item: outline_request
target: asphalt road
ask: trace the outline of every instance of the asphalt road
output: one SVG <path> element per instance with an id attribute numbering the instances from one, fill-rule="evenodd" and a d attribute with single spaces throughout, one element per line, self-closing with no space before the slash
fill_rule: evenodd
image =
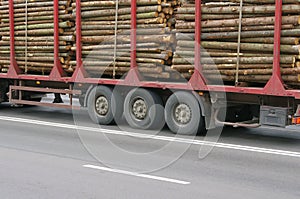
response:
<path id="1" fill-rule="evenodd" d="M 212 138 L 218 142 L 208 142 L 207 138 L 199 136 L 193 137 L 176 137 L 165 128 L 160 133 L 141 131 L 137 132 L 126 127 L 109 126 L 99 127 L 91 122 L 85 110 L 77 111 L 40 107 L 12 107 L 8 104 L 1 104 L 0 109 L 0 186 L 1 198 L 96 198 L 106 199 L 110 198 L 125 199 L 165 199 L 240 198 L 246 199 L 258 198 L 287 199 L 300 198 L 300 132 L 294 131 L 262 128 L 258 129 L 239 129 L 225 128 L 219 139 Z"/>

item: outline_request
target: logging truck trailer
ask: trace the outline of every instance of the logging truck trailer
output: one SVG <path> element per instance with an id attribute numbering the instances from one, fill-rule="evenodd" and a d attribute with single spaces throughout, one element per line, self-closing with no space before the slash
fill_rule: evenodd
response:
<path id="1" fill-rule="evenodd" d="M 130 70 L 125 77 L 120 79 L 106 78 L 95 78 L 88 76 L 82 63 L 81 20 L 80 10 L 81 6 L 80 0 L 76 0 L 76 56 L 77 66 L 72 76 L 66 76 L 59 61 L 59 51 L 58 0 L 54 0 L 54 62 L 50 75 L 36 75 L 24 74 L 20 69 L 15 58 L 14 10 L 13 1 L 9 0 L 10 32 L 10 65 L 8 71 L 0 74 L 0 96 L 1 102 L 8 101 L 13 104 L 35 105 L 66 108 L 80 108 L 73 105 L 73 97 L 78 97 L 81 106 L 86 107 L 92 120 L 102 125 L 107 125 L 124 117 L 130 126 L 141 129 L 155 129 L 167 124 L 171 131 L 182 134 L 194 134 L 198 132 L 202 132 L 220 125 L 229 125 L 237 127 L 257 127 L 263 125 L 282 127 L 300 124 L 300 90 L 286 88 L 281 78 L 280 65 L 281 12 L 282 6 L 281 0 L 276 0 L 276 14 L 275 27 L 273 72 L 272 76 L 264 87 L 250 87 L 242 85 L 208 85 L 202 72 L 200 52 L 201 40 L 201 2 L 196 0 L 195 29 L 195 72 L 188 82 L 146 81 L 142 79 L 137 68 L 136 59 L 136 0 L 131 0 L 131 63 Z M 68 94 L 70 98 L 70 104 L 45 103 L 40 101 L 42 95 L 48 93 Z"/>

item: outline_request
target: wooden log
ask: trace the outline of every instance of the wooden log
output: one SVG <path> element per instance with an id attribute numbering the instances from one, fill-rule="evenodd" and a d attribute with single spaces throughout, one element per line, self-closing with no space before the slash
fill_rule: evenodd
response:
<path id="1" fill-rule="evenodd" d="M 113 70 L 117 71 L 118 72 L 128 72 L 130 69 L 130 67 L 118 67 L 118 66 L 114 68 L 113 66 L 104 67 L 90 66 L 85 66 L 85 69 L 88 71 L 101 72 L 105 72 L 103 71 L 109 72 L 113 72 Z M 151 68 L 139 67 L 138 70 L 143 73 L 161 73 L 163 72 L 162 67 Z"/>
<path id="2" fill-rule="evenodd" d="M 243 0 L 244 3 L 259 4 L 274 4 L 275 2 L 275 0 Z M 299 0 L 283 0 L 283 4 L 295 4 L 300 2 Z M 240 3 L 240 0 L 229 0 L 230 2 L 239 3 Z"/>
<path id="3" fill-rule="evenodd" d="M 248 51 L 252 51 L 256 52 L 260 51 L 267 52 L 273 52 L 274 46 L 275 45 L 269 44 L 265 44 L 247 43 L 241 43 L 240 46 L 242 51 L 244 50 Z M 218 49 L 233 49 L 233 50 L 237 49 L 238 44 L 233 42 L 220 42 L 208 41 L 204 41 L 200 43 L 203 48 Z M 298 56 L 299 52 L 300 46 L 296 45 L 295 46 L 285 45 L 281 45 L 281 53 L 292 54 L 297 54 Z M 185 46 L 189 47 L 194 45 L 194 41 L 178 41 L 177 44 L 179 46 Z"/>
<path id="4" fill-rule="evenodd" d="M 27 30 L 40 29 L 52 29 L 54 28 L 54 24 L 52 23 L 41 23 L 39 24 L 35 24 L 29 25 L 15 26 L 14 30 L 16 31 L 21 30 L 25 30 L 27 27 Z M 73 24 L 71 22 L 67 21 L 63 22 L 60 22 L 59 25 L 60 28 L 68 28 L 73 26 Z M 0 31 L 8 31 L 11 29 L 8 27 L 2 27 L 1 29 L 0 27 Z"/>
<path id="5" fill-rule="evenodd" d="M 115 26 L 116 25 L 100 25 L 96 24 L 94 25 L 82 25 L 82 30 L 114 30 Z M 166 27 L 166 24 L 137 24 L 137 28 L 140 29 L 154 29 L 161 28 L 161 29 Z M 130 30 L 131 28 L 131 24 L 118 24 L 117 27 L 118 30 Z"/>
<path id="6" fill-rule="evenodd" d="M 244 38 L 240 41 L 242 42 L 249 43 L 259 43 L 274 44 L 274 38 L 272 37 L 263 37 L 261 38 Z M 281 44 L 288 45 L 298 45 L 300 44 L 299 42 L 299 38 L 293 37 L 282 37 L 281 40 Z"/>
<path id="7" fill-rule="evenodd" d="M 27 20 L 30 21 L 35 21 L 48 20 L 52 20 L 54 19 L 53 15 L 43 15 L 45 16 L 31 17 L 27 17 Z M 65 14 L 63 15 L 59 15 L 59 19 L 62 20 L 71 20 L 73 18 L 71 14 Z M 21 17 L 17 18 L 14 18 L 15 22 L 23 22 L 25 21 L 25 17 Z M 5 23 L 9 23 L 9 18 L 3 18 L 5 19 L 1 19 L 1 22 Z"/>
<path id="8" fill-rule="evenodd" d="M 36 42 L 26 41 L 28 42 L 22 41 L 15 41 L 15 43 L 14 44 L 18 46 L 18 45 L 23 46 L 27 45 L 28 46 L 53 46 L 54 44 L 54 42 L 50 41 L 40 41 Z M 0 41 L 0 46 L 6 46 L 4 45 L 9 46 L 10 44 L 10 42 L 8 41 Z M 64 46 L 66 46 L 67 45 L 65 41 L 59 41 L 59 45 Z"/>
<path id="9" fill-rule="evenodd" d="M 159 43 L 170 43 L 175 42 L 175 38 L 173 35 L 163 34 L 160 34 L 156 35 L 137 35 L 137 42 L 142 43 L 148 43 L 152 42 Z M 85 37 L 86 35 L 85 33 L 82 41 L 85 43 L 100 43 L 104 42 L 108 44 L 109 43 L 114 43 L 115 38 L 113 37 L 115 36 L 104 36 L 107 33 L 106 31 L 105 34 L 102 34 L 103 36 L 93 36 L 94 35 L 92 31 L 90 32 L 92 33 L 90 37 Z M 118 43 L 129 43 L 131 42 L 131 38 L 130 35 L 118 35 L 117 38 L 116 37 Z"/>
<path id="10" fill-rule="evenodd" d="M 239 21 L 238 17 L 234 19 L 227 19 L 215 20 L 211 20 L 203 21 L 201 25 L 203 27 L 202 28 L 223 27 L 236 27 L 239 25 Z M 272 17 L 265 17 L 247 18 L 243 18 L 241 22 L 242 26 L 249 26 L 270 25 L 274 25 L 275 18 L 274 16 Z M 293 16 L 283 16 L 282 19 L 282 23 L 283 25 L 287 24 L 291 24 L 296 25 L 300 23 L 300 18 L 299 16 L 295 16 L 291 15 Z M 188 22 L 182 21 L 180 24 L 180 22 L 176 24 L 176 29 L 194 29 L 195 27 L 195 22 Z"/>
<path id="11" fill-rule="evenodd" d="M 87 11 L 85 11 L 81 12 L 81 17 L 83 18 L 98 17 L 111 16 L 115 16 L 116 10 L 114 9 L 107 9 L 103 10 Z M 138 15 L 138 13 L 142 13 L 141 14 L 147 13 L 160 12 L 162 11 L 162 7 L 158 5 L 159 6 L 138 6 L 136 10 Z M 126 7 L 128 8 L 122 8 L 118 9 L 117 14 L 118 12 L 118 16 L 123 15 L 127 15 L 131 13 L 131 7 Z"/>
<path id="12" fill-rule="evenodd" d="M 148 13 L 137 13 L 137 19 L 149 19 L 158 18 L 159 15 L 158 12 L 150 12 Z M 113 20 L 111 21 L 115 20 L 115 16 L 111 16 L 113 15 L 109 16 L 93 17 L 91 17 L 92 22 L 93 21 L 106 21 Z M 126 14 L 128 15 L 118 15 L 117 19 L 121 21 L 124 20 L 130 20 L 131 18 L 131 14 Z M 86 18 L 85 20 L 87 20 Z"/>
<path id="13" fill-rule="evenodd" d="M 35 7 L 27 8 L 27 11 L 28 13 L 33 12 L 50 11 L 53 11 L 53 6 L 47 6 L 49 7 L 45 6 L 47 7 Z M 18 9 L 14 9 L 14 12 L 17 13 L 25 13 L 26 11 L 26 9 L 24 8 L 20 8 Z M 4 14 L 8 14 L 9 12 L 8 8 L 7 10 L 0 10 L 1 18 L 4 18 Z M 66 6 L 59 6 L 59 10 L 66 10 Z"/>
<path id="14" fill-rule="evenodd" d="M 29 66 L 44 67 L 52 68 L 53 67 L 53 63 L 48 63 L 36 62 L 32 62 L 28 61 L 27 64 Z M 0 64 L 10 64 L 10 60 L 0 60 Z M 17 61 L 17 64 L 21 65 L 25 65 L 26 63 L 23 61 Z"/>
<path id="15" fill-rule="evenodd" d="M 27 50 L 37 52 L 44 51 L 53 52 L 54 48 L 53 46 L 29 46 L 28 45 Z M 15 46 L 15 50 L 16 52 L 20 51 L 24 51 L 26 47 L 24 46 Z M 59 50 L 62 51 L 66 51 L 70 49 L 70 47 L 68 46 L 59 46 Z M 9 51 L 10 50 L 10 46 L 0 46 L 0 51 L 5 50 Z"/>
<path id="16" fill-rule="evenodd" d="M 236 64 L 237 62 L 237 58 L 231 57 L 219 57 L 215 58 L 202 58 L 201 61 L 202 64 Z M 241 57 L 240 59 L 240 63 L 243 64 L 272 64 L 274 58 L 272 57 Z M 192 64 L 194 63 L 194 59 L 192 58 L 181 58 L 173 57 L 173 64 L 176 65 L 188 64 Z M 280 62 L 283 64 L 295 64 L 296 62 L 296 58 L 292 56 L 281 56 L 281 58 Z"/>
<path id="17" fill-rule="evenodd" d="M 49 6 L 53 6 L 53 1 L 43 1 L 41 2 L 28 2 L 27 5 L 28 8 L 33 7 L 40 7 Z M 15 9 L 20 8 L 24 8 L 26 5 L 26 1 L 22 2 L 24 3 L 18 3 L 14 5 L 14 7 Z M 5 10 L 9 8 L 8 3 L 8 1 L 6 2 L 3 1 L 1 7 L 0 5 L 0 10 Z M 68 4 L 68 1 L 59 1 L 59 5 L 60 5 L 64 6 Z"/>
<path id="18" fill-rule="evenodd" d="M 239 55 L 235 52 L 229 52 L 223 51 L 225 52 L 213 51 L 206 51 L 202 50 L 201 55 L 201 57 L 236 57 Z M 174 53 L 175 57 L 189 58 L 193 58 L 195 54 L 192 49 L 186 49 L 176 48 L 176 52 Z M 239 53 L 240 57 L 261 57 L 268 56 L 270 57 L 274 55 L 271 53 L 268 54 L 264 53 Z"/>
<path id="19" fill-rule="evenodd" d="M 160 53 L 154 52 L 137 52 L 137 57 L 143 58 L 147 58 L 160 59 L 167 60 L 172 56 L 167 52 L 158 52 Z M 96 53 L 91 53 L 88 55 L 88 59 L 96 59 L 103 60 L 108 59 L 112 60 L 114 55 L 114 54 L 113 50 L 107 50 L 105 51 L 100 51 Z M 132 53 L 124 51 L 117 51 L 116 54 L 117 57 L 130 57 Z"/>
<path id="20" fill-rule="evenodd" d="M 252 5 L 243 6 L 242 11 L 245 14 L 274 14 L 275 12 L 275 6 L 274 4 L 272 5 L 256 5 L 252 6 Z M 203 15 L 206 14 L 214 14 L 212 13 L 219 14 L 226 14 L 239 13 L 239 6 L 226 6 L 214 7 L 202 6 L 201 10 Z M 283 13 L 288 14 L 295 14 L 299 13 L 300 5 L 296 4 L 286 4 L 282 6 L 282 9 Z M 178 8 L 177 11 L 178 14 L 194 14 L 195 12 L 195 8 L 194 6 L 190 7 L 185 6 L 187 7 Z"/>
<path id="21" fill-rule="evenodd" d="M 242 69 L 238 71 L 239 76 L 240 75 L 246 76 L 251 75 L 270 75 L 274 72 L 273 71 L 272 69 Z M 209 74 L 219 74 L 223 75 L 232 76 L 236 75 L 236 70 L 230 70 L 226 69 L 228 70 L 203 70 L 204 75 Z M 287 75 L 300 74 L 300 69 L 298 68 L 282 68 L 281 70 L 281 74 L 283 75 Z"/>
<path id="22" fill-rule="evenodd" d="M 84 7 L 115 7 L 115 1 L 90 1 L 86 2 L 81 2 L 81 6 Z M 136 2 L 138 6 L 155 5 L 159 4 L 159 5 L 163 2 L 160 0 L 140 0 Z M 127 0 L 119 0 L 119 2 L 118 2 L 120 6 L 130 6 L 131 4 L 131 2 Z M 76 3 L 72 3 L 72 7 L 74 8 L 76 7 Z"/>
<path id="23" fill-rule="evenodd" d="M 24 13 L 20 12 L 22 13 L 17 13 L 15 12 L 14 16 L 15 20 L 17 18 L 25 18 L 26 16 L 29 17 L 37 17 L 45 15 L 49 15 L 53 14 L 53 11 L 42 11 L 40 12 L 29 12 L 28 11 L 27 16 L 25 12 Z M 66 10 L 59 10 L 59 13 L 60 15 L 67 14 Z M 0 16 L 3 18 L 9 18 L 9 14 L 4 14 Z"/>
<path id="24" fill-rule="evenodd" d="M 137 63 L 146 63 L 161 64 L 161 65 L 165 64 L 165 60 L 160 59 L 148 58 L 137 57 L 136 59 Z M 84 65 L 97 65 L 102 64 L 102 62 L 106 64 L 104 65 L 110 64 L 108 65 L 113 64 L 113 59 L 111 58 L 112 59 L 95 60 L 94 61 L 89 59 L 88 59 L 84 61 Z M 118 63 L 121 62 L 128 62 L 126 63 L 130 64 L 131 57 L 117 57 L 116 60 Z M 77 62 L 75 61 L 70 61 L 69 64 L 74 65 L 76 65 Z"/>
<path id="25" fill-rule="evenodd" d="M 144 47 L 146 48 L 140 47 L 139 47 L 135 50 L 139 53 L 162 53 L 164 52 L 168 53 L 169 56 L 172 56 L 172 52 L 171 51 L 167 51 L 157 48 L 150 48 Z M 104 52 L 102 49 L 96 50 L 91 50 L 93 51 L 88 50 L 84 50 L 82 51 L 82 55 L 87 56 L 97 56 L 103 54 L 105 54 L 105 51 L 108 52 L 114 51 L 113 50 L 113 48 L 109 49 L 106 48 L 106 49 Z M 118 48 L 118 52 L 117 53 L 119 52 L 120 54 L 125 53 L 129 53 L 130 51 L 130 49 L 126 48 Z M 77 48 L 72 47 L 73 50 Z"/>
<path id="26" fill-rule="evenodd" d="M 241 64 L 243 65 L 239 65 L 239 69 L 271 69 L 273 68 L 273 64 Z M 213 69 L 236 69 L 237 67 L 237 65 L 235 64 L 218 64 L 216 65 L 204 64 L 202 65 L 206 70 Z M 281 68 L 292 68 L 295 66 L 292 64 L 280 64 Z M 174 65 L 175 68 L 178 66 Z M 194 68 L 190 68 L 188 69 L 192 69 Z"/>
<path id="27" fill-rule="evenodd" d="M 34 42 L 43 41 L 47 41 L 52 42 L 54 41 L 54 37 L 44 36 L 29 36 L 28 38 L 27 36 L 27 41 L 33 41 L 31 42 L 36 41 Z M 59 40 L 61 41 L 74 42 L 75 40 L 75 39 L 74 35 L 68 35 L 64 36 L 59 36 Z M 25 41 L 25 40 L 24 36 L 15 36 L 15 41 Z M 2 36 L 2 40 L 5 41 L 10 41 L 10 36 Z"/>
<path id="28" fill-rule="evenodd" d="M 42 36 L 49 35 L 53 36 L 54 32 L 54 29 L 34 29 L 32 30 L 28 30 L 27 33 L 28 36 Z M 26 32 L 25 30 L 18 30 L 20 31 L 15 31 L 15 35 L 18 36 L 24 36 Z M 10 34 L 9 32 L 5 32 L 1 34 L 4 36 L 9 36 Z M 61 34 L 65 31 L 63 29 L 59 29 L 59 34 Z"/>
<path id="29" fill-rule="evenodd" d="M 212 28 L 202 28 L 201 31 L 203 33 L 222 32 L 231 32 L 238 31 L 238 27 L 216 27 Z M 259 26 L 244 26 L 242 27 L 242 31 L 259 31 L 274 30 L 274 25 L 261 25 Z M 296 27 L 292 24 L 285 24 L 280 28 L 283 30 L 289 29 L 293 29 Z"/>

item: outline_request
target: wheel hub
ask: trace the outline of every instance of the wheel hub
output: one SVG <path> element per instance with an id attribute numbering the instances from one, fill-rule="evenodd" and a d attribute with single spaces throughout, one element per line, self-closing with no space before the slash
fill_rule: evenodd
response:
<path id="1" fill-rule="evenodd" d="M 134 116 L 138 119 L 142 120 L 143 118 L 144 120 L 147 114 L 147 105 L 145 101 L 143 99 L 139 98 L 140 99 L 135 100 L 132 106 L 132 112 Z"/>
<path id="2" fill-rule="evenodd" d="M 179 104 L 175 107 L 174 116 L 175 120 L 179 123 L 182 124 L 186 124 L 190 122 L 192 117 L 192 112 L 190 108 L 187 104 Z"/>
<path id="3" fill-rule="evenodd" d="M 109 103 L 106 97 L 104 96 L 99 96 L 96 100 L 95 105 L 96 111 L 98 114 L 103 116 L 107 114 L 109 110 Z"/>

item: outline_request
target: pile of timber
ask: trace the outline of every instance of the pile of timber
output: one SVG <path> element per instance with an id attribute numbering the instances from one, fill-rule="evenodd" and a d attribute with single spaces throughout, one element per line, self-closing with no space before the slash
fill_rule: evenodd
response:
<path id="1" fill-rule="evenodd" d="M 17 64 L 24 74 L 37 74 L 48 75 L 53 67 L 54 59 L 54 39 L 53 0 L 28 0 L 26 5 L 26 0 L 14 0 L 14 12 L 15 48 Z M 71 29 L 74 25 L 71 13 L 72 12 L 70 0 L 59 1 L 59 58 L 62 66 L 66 72 L 72 72 L 72 68 L 65 64 L 70 60 L 72 55 L 71 48 L 75 40 L 75 38 Z M 10 37 L 9 14 L 8 0 L 0 0 L 0 64 L 1 72 L 7 72 L 10 62 Z"/>
<path id="2" fill-rule="evenodd" d="M 116 1 L 100 0 L 81 0 L 82 36 L 82 49 L 83 65 L 90 76 L 95 77 L 105 76 L 110 77 L 117 78 L 121 77 L 130 70 L 130 64 L 131 40 L 130 36 L 131 30 L 131 0 L 119 0 L 116 6 Z M 138 0 L 137 3 L 137 59 L 136 59 L 139 72 L 146 78 L 170 78 L 170 74 L 164 69 L 171 66 L 172 62 L 173 49 L 175 40 L 175 35 L 171 33 L 171 29 L 174 28 L 174 22 L 173 15 L 176 2 L 167 0 L 163 2 L 160 0 Z M 74 68 L 78 65 L 74 59 L 68 63 Z M 74 2 L 72 6 L 74 9 L 73 15 L 75 16 L 76 10 L 76 5 Z M 75 44 L 71 49 L 76 51 Z"/>
<path id="3" fill-rule="evenodd" d="M 227 83 L 232 84 L 236 81 L 263 84 L 267 83 L 272 73 L 273 61 L 275 6 L 275 0 L 243 0 L 242 18 L 240 22 L 240 0 L 202 0 L 201 61 L 205 78 L 211 83 L 220 79 Z M 146 78 L 160 78 L 179 81 L 180 77 L 189 79 L 194 72 L 194 66 L 195 0 L 137 0 L 137 64 L 139 72 Z M 82 54 L 84 67 L 92 77 L 121 77 L 130 70 L 131 36 L 131 0 L 123 0 L 113 1 L 105 0 L 81 0 Z M 16 59 L 18 65 L 25 74 L 43 74 L 48 75 L 54 65 L 54 40 L 53 0 L 14 0 L 15 43 Z M 300 57 L 299 52 L 300 24 L 300 7 L 299 0 L 283 0 L 282 36 L 281 41 L 281 71 L 286 85 L 300 85 Z M 75 24 L 76 6 L 75 0 L 60 0 L 59 5 L 59 59 L 64 70 L 71 75 L 77 65 L 76 60 Z M 0 0 L 0 72 L 7 72 L 10 62 L 10 34 L 8 0 Z M 241 23 L 241 31 L 239 35 L 239 27 Z M 237 42 L 240 34 L 240 43 Z M 236 51 L 240 46 L 240 52 Z"/>
<path id="4" fill-rule="evenodd" d="M 265 84 L 271 76 L 273 63 L 275 7 L 275 0 L 243 0 L 240 40 L 240 52 L 238 57 L 238 43 L 240 18 L 240 0 L 202 0 L 202 16 L 201 43 L 202 51 L 201 55 L 204 75 L 207 80 L 212 83 L 221 77 L 222 80 L 231 84 L 236 82 L 236 73 L 238 73 L 238 82 L 260 83 Z M 300 22 L 300 5 L 298 0 L 283 0 L 283 8 L 281 48 L 281 70 L 285 83 L 289 85 L 299 85 L 300 78 L 300 58 L 299 54 Z M 195 0 L 187 0 L 181 2 L 181 6 L 175 11 L 177 44 L 173 59 L 172 69 L 179 71 L 185 78 L 189 79 L 194 72 L 194 48 L 195 18 Z"/>

